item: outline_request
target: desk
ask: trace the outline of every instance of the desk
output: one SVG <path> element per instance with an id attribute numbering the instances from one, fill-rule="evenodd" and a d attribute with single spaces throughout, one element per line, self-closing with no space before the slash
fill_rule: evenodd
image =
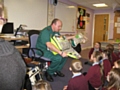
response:
<path id="1" fill-rule="evenodd" d="M 0 36 L 0 38 L 4 38 L 3 39 L 8 41 L 15 40 L 20 40 L 29 41 L 29 38 L 26 36 L 17 37 L 11 36 Z"/>
<path id="2" fill-rule="evenodd" d="M 17 48 L 22 54 L 22 50 L 25 48 L 29 48 L 29 45 L 22 45 L 20 46 L 15 46 L 16 50 Z"/>
<path id="3" fill-rule="evenodd" d="M 1 38 L 8 41 L 15 40 L 20 40 L 29 41 L 29 38 L 27 37 L 22 36 L 20 37 L 8 36 L 0 36 L 0 38 Z M 25 48 L 29 48 L 29 45 L 23 45 L 19 46 L 15 46 L 15 48 L 17 48 L 21 53 L 22 51 L 22 49 Z"/>

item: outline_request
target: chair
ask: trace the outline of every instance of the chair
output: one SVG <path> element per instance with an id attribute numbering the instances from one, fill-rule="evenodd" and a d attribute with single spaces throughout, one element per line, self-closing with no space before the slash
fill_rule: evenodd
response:
<path id="1" fill-rule="evenodd" d="M 40 31 L 36 30 L 30 30 L 28 33 L 29 41 L 30 45 L 28 53 L 28 56 L 33 59 L 33 60 L 38 61 L 42 63 L 43 67 L 40 68 L 44 71 L 46 71 L 46 70 L 48 67 L 48 63 L 46 62 L 51 61 L 50 59 L 43 57 L 43 53 L 44 54 L 42 50 L 36 48 L 36 45 L 37 39 L 39 35 Z M 37 55 L 36 52 L 37 49 L 41 54 L 42 55 Z"/>
<path id="2" fill-rule="evenodd" d="M 32 68 L 33 69 L 29 69 L 28 72 L 29 77 L 32 85 L 33 85 L 37 82 L 35 81 L 38 81 L 43 79 L 43 71 L 47 71 L 46 70 L 48 67 L 48 63 L 47 62 L 51 60 L 42 56 L 44 55 L 44 54 L 42 50 L 36 48 L 36 45 L 37 39 L 39 35 L 40 31 L 36 30 L 30 30 L 29 32 L 28 30 L 29 43 L 30 45 L 29 46 L 28 55 L 27 56 L 32 59 L 31 63 L 32 61 L 33 63 L 32 63 L 27 64 L 28 68 Z M 36 52 L 37 49 L 41 54 L 42 55 L 37 55 Z M 37 61 L 39 63 L 36 64 Z M 34 61 L 36 62 L 34 63 L 33 60 Z"/>

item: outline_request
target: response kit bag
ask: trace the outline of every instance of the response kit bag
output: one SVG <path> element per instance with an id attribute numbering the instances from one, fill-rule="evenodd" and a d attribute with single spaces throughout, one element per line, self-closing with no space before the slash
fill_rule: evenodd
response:
<path id="1" fill-rule="evenodd" d="M 62 51 L 67 53 L 68 56 L 75 59 L 78 59 L 82 56 L 80 54 L 75 51 L 72 47 L 70 41 L 69 43 L 69 39 L 68 41 L 64 36 L 60 35 L 55 35 L 51 37 L 51 43 L 55 45 L 56 47 L 57 48 Z M 57 53 L 52 51 L 55 56 Z"/>
<path id="2" fill-rule="evenodd" d="M 37 81 L 42 80 L 42 72 L 38 66 L 34 66 L 36 67 L 30 69 L 27 73 L 28 74 L 32 85 L 35 85 Z"/>
<path id="3" fill-rule="evenodd" d="M 81 33 L 79 33 L 75 36 L 76 37 L 71 40 L 70 41 L 73 47 L 76 47 L 80 42 L 80 44 L 85 43 L 86 43 L 87 39 L 88 40 L 86 36 Z"/>
<path id="4" fill-rule="evenodd" d="M 26 66 L 23 59 L 20 54 L 18 50 L 12 45 L 9 42 L 2 39 L 0 39 L 0 90 L 22 90 L 24 85 L 26 72 Z"/>

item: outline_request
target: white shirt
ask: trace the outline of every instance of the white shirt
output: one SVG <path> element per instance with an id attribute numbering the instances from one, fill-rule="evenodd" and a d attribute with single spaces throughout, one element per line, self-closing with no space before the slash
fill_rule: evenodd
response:
<path id="1" fill-rule="evenodd" d="M 73 78 L 77 76 L 78 76 L 82 75 L 81 71 L 80 73 L 74 73 L 72 77 Z"/>
<path id="2" fill-rule="evenodd" d="M 91 65 L 93 66 L 99 64 L 99 62 L 96 62 Z"/>

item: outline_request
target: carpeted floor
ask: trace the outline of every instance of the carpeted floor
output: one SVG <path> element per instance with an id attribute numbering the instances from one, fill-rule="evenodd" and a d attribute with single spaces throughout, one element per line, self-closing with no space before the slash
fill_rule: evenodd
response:
<path id="1" fill-rule="evenodd" d="M 62 70 L 62 71 L 65 75 L 65 77 L 60 77 L 56 76 L 58 77 L 52 77 L 54 78 L 54 82 L 50 82 L 51 86 L 52 86 L 52 90 L 63 90 L 63 87 L 68 84 L 69 79 L 72 77 L 72 74 L 69 70 L 69 66 L 72 59 L 70 58 L 68 58 L 68 59 Z M 85 49 L 87 50 L 83 50 L 81 53 L 82 58 L 79 60 L 81 60 L 83 64 L 83 68 L 82 72 L 87 72 L 87 71 L 90 66 L 86 65 L 84 65 L 84 62 L 88 60 L 88 55 L 89 49 Z"/>

